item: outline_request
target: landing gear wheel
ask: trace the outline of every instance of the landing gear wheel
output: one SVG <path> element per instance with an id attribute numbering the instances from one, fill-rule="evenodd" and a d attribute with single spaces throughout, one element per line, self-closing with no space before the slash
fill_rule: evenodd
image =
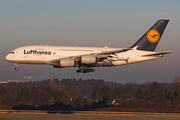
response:
<path id="1" fill-rule="evenodd" d="M 76 70 L 77 73 L 81 72 L 79 71 L 81 70 Z"/>
<path id="2" fill-rule="evenodd" d="M 18 71 L 18 67 L 15 67 L 15 71 Z"/>
<path id="3" fill-rule="evenodd" d="M 83 69 L 80 69 L 81 74 L 83 71 Z"/>
<path id="4" fill-rule="evenodd" d="M 90 68 L 84 69 L 85 68 L 76 70 L 77 73 L 84 73 L 95 72 L 95 69 L 88 69 Z"/>
<path id="5" fill-rule="evenodd" d="M 85 70 L 84 69 L 83 73 L 87 73 L 89 71 Z"/>

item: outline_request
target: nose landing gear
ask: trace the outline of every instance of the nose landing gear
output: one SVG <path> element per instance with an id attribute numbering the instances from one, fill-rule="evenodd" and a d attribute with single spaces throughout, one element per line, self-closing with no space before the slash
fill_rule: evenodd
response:
<path id="1" fill-rule="evenodd" d="M 18 71 L 18 63 L 14 63 L 16 67 L 15 66 L 15 71 Z"/>

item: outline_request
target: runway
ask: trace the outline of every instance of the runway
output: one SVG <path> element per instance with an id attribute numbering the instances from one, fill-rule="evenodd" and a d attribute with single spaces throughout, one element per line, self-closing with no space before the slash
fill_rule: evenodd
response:
<path id="1" fill-rule="evenodd" d="M 37 120 L 35 119 L 42 120 L 78 120 L 82 119 L 89 120 L 109 120 L 113 119 L 130 120 L 170 120 L 168 119 L 175 120 L 179 120 L 180 118 L 180 114 L 178 113 L 152 113 L 134 112 L 110 112 L 92 111 L 40 111 L 22 110 L 19 111 L 15 110 L 0 110 L 0 120 Z"/>

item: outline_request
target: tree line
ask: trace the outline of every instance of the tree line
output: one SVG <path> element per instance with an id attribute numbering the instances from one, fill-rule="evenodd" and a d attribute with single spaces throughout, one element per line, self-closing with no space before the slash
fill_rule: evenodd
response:
<path id="1" fill-rule="evenodd" d="M 61 79 L 55 78 L 46 80 L 25 82 L 23 83 L 6 83 L 0 84 L 0 107 L 3 106 L 29 105 L 38 107 L 41 106 L 58 107 L 87 108 L 93 108 L 91 109 L 99 108 L 103 108 L 109 105 L 111 110 L 120 111 L 145 111 L 174 112 L 172 111 L 180 112 L 180 76 L 174 78 L 173 82 L 169 83 L 164 83 L 152 82 L 140 84 L 132 83 L 129 82 L 124 84 L 115 82 L 110 82 L 102 80 L 90 79 L 82 80 L 84 79 Z"/>

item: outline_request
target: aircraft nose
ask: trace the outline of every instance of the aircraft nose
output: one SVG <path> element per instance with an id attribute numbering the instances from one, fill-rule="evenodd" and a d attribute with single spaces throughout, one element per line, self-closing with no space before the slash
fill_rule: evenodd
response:
<path id="1" fill-rule="evenodd" d="M 8 61 L 12 60 L 11 59 L 11 56 L 8 54 L 5 59 Z"/>

